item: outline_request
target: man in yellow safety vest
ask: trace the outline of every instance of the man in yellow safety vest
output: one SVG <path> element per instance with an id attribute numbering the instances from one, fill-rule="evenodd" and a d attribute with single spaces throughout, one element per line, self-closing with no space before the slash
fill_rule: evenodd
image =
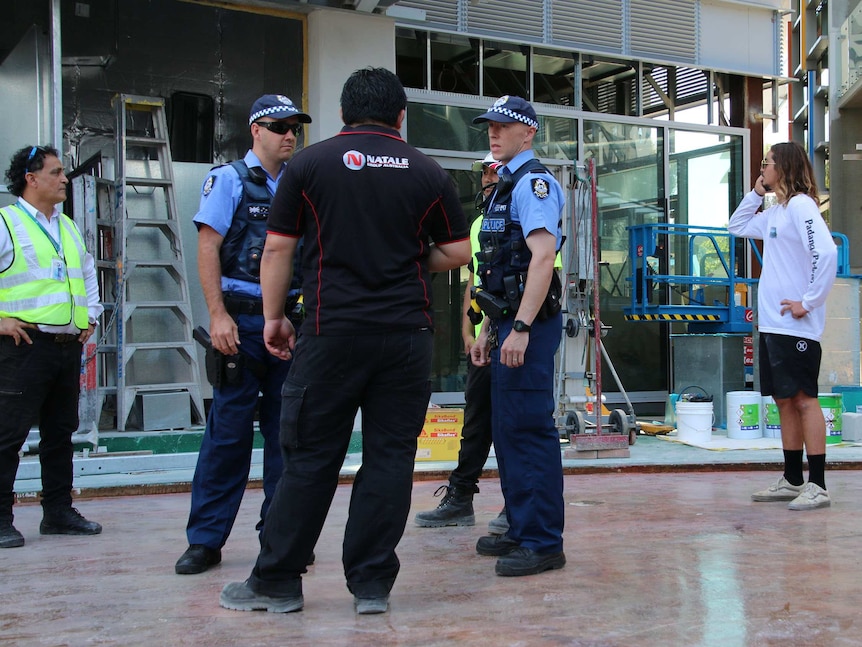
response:
<path id="1" fill-rule="evenodd" d="M 86 519 L 72 506 L 73 448 L 71 437 L 77 428 L 82 346 L 93 333 L 101 307 L 94 260 L 87 250 L 77 225 L 56 207 L 65 200 L 68 182 L 57 149 L 44 146 L 28 146 L 14 153 L 6 175 L 9 191 L 18 198 L 16 203 L 0 210 L 0 377 L 0 497 L 0 548 L 22 547 L 25 537 L 13 526 L 13 487 L 19 463 L 19 452 L 32 425 L 38 421 L 40 434 L 39 455 L 41 469 L 43 519 L 40 526 L 40 534 L 91 535 L 101 533 L 101 525 Z"/>

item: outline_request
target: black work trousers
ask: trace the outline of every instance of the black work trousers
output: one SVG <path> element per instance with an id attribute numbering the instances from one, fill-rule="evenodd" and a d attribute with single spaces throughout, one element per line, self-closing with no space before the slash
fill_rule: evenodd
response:
<path id="1" fill-rule="evenodd" d="M 491 366 L 475 366 L 468 357 L 467 377 L 465 387 L 465 399 L 464 422 L 457 466 L 449 476 L 450 486 L 473 491 L 479 479 L 483 468 L 487 460 L 492 442 L 491 389 Z"/>
<path id="2" fill-rule="evenodd" d="M 433 334 L 430 329 L 382 334 L 326 337 L 302 335 L 295 346 L 293 363 L 284 385 L 280 437 L 284 454 L 285 467 L 265 520 L 260 553 L 248 583 L 254 592 L 274 596 L 293 596 L 301 593 L 301 577 L 319 536 L 334 495 L 358 409 L 362 415 L 362 463 L 353 484 L 343 543 L 343 563 L 348 589 L 359 597 L 378 597 L 388 594 L 401 567 L 395 549 L 403 533 L 409 512 L 417 438 L 422 428 L 429 399 Z"/>
<path id="3" fill-rule="evenodd" d="M 53 336 L 34 332 L 31 336 L 33 344 L 21 343 L 18 347 L 11 336 L 0 336 L 0 519 L 12 520 L 13 488 L 19 462 L 19 452 L 31 428 L 38 420 L 40 435 L 39 452 L 42 486 L 42 506 L 48 508 L 61 508 L 70 506 L 73 475 L 71 435 L 77 430 L 82 346 L 80 342 L 55 343 Z"/>

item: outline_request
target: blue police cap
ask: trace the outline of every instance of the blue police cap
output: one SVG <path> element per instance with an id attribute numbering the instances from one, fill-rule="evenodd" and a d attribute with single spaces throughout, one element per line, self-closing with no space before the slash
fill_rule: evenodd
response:
<path id="1" fill-rule="evenodd" d="M 536 113 L 531 104 L 523 98 L 515 96 L 504 95 L 495 101 L 493 105 L 488 111 L 473 119 L 473 124 L 477 124 L 489 121 L 508 123 L 517 121 L 528 125 L 538 129 L 539 124 Z"/>
<path id="2" fill-rule="evenodd" d="M 271 117 L 274 119 L 282 119 L 292 117 L 297 117 L 298 121 L 302 123 L 311 123 L 312 120 L 310 116 L 300 111 L 289 98 L 283 95 L 268 94 L 262 96 L 255 101 L 252 107 L 249 118 L 249 126 L 255 121 L 263 117 Z"/>

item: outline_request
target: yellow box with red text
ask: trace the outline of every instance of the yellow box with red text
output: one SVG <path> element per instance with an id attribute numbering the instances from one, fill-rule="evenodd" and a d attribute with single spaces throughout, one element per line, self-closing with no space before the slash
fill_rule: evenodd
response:
<path id="1" fill-rule="evenodd" d="M 430 408 L 427 412 L 423 428 L 417 440 L 417 446 L 416 461 L 457 461 L 460 447 L 463 423 L 463 409 Z"/>

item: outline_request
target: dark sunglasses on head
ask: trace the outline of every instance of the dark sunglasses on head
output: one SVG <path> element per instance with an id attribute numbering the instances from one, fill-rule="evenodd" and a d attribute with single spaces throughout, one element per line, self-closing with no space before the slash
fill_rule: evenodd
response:
<path id="1" fill-rule="evenodd" d="M 286 122 L 272 121 L 257 121 L 256 124 L 267 129 L 272 132 L 279 135 L 285 135 L 289 130 L 296 136 L 302 133 L 302 125 L 298 123 L 294 124 L 290 124 Z"/>

